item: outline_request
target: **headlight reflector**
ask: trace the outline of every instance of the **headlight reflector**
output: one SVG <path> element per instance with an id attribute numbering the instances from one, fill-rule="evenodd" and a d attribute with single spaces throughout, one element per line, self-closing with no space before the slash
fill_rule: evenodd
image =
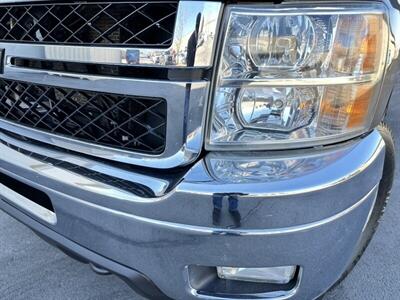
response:
<path id="1" fill-rule="evenodd" d="M 287 132 L 308 125 L 315 113 L 314 109 L 318 94 L 317 90 L 311 87 L 298 88 L 276 87 L 259 87 L 251 88 L 242 88 L 237 100 L 240 106 L 237 110 L 244 127 L 262 128 Z"/>
<path id="2" fill-rule="evenodd" d="M 227 27 L 217 77 L 209 130 L 208 147 L 221 149 L 228 146 L 245 146 L 249 148 L 294 147 L 300 143 L 305 146 L 337 141 L 365 132 L 371 124 L 385 64 L 388 40 L 388 31 L 385 14 L 385 7 L 379 3 L 360 4 L 355 5 L 323 6 L 312 8 L 281 5 L 268 9 L 257 6 L 234 6 L 228 9 Z"/>

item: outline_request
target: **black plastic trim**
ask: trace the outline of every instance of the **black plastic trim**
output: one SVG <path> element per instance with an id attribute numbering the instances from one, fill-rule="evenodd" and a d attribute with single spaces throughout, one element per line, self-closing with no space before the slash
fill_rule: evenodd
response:
<path id="1" fill-rule="evenodd" d="M 187 82 L 207 80 L 207 81 L 211 79 L 211 68 L 176 68 L 160 67 L 138 66 L 126 66 L 99 64 L 59 61 L 34 59 L 28 58 L 12 57 L 10 61 L 12 66 L 16 67 L 39 70 L 90 75 L 133 78 L 142 79 L 167 80 L 172 81 L 182 81 Z"/>
<path id="2" fill-rule="evenodd" d="M 5 54 L 5 50 L 4 48 L 0 48 L 0 74 L 3 74 L 4 72 Z"/>

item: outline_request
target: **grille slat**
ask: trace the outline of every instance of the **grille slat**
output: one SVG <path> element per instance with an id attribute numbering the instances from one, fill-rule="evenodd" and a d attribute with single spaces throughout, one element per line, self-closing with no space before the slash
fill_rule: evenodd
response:
<path id="1" fill-rule="evenodd" d="M 162 48 L 171 46 L 177 9 L 177 2 L 119 2 L 115 3 L 97 2 L 75 2 L 69 4 L 65 3 L 51 4 L 17 4 L 0 6 L 0 41 L 7 42 L 24 42 L 54 44 L 102 45 L 148 47 L 158 47 Z"/>
<path id="2" fill-rule="evenodd" d="M 55 134 L 59 134 L 84 141 L 121 149 L 153 154 L 161 154 L 165 148 L 166 122 L 167 107 L 165 99 L 131 96 L 78 90 L 0 79 L 0 118 L 10 121 Z"/>

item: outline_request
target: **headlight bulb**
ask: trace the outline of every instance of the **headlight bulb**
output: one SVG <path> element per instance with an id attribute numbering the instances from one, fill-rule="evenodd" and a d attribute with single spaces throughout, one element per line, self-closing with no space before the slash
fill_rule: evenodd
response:
<path id="1" fill-rule="evenodd" d="M 307 16 L 292 16 L 288 17 L 282 16 L 267 16 L 267 17 L 256 20 L 248 42 L 249 54 L 254 64 L 259 67 L 282 69 L 297 69 L 306 63 L 315 47 L 316 43 L 316 38 L 314 26 L 312 20 Z"/>

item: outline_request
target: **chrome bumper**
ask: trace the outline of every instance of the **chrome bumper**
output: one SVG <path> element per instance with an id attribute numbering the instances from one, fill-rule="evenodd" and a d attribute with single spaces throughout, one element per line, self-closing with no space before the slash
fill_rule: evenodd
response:
<path id="1" fill-rule="evenodd" d="M 192 265 L 214 266 L 269 267 L 275 266 L 298 265 L 301 269 L 297 285 L 289 291 L 247 295 L 247 299 L 312 299 L 321 294 L 338 279 L 349 261 L 374 204 L 383 166 L 386 145 L 376 129 L 364 138 L 332 147 L 299 151 L 275 152 L 253 155 L 231 155 L 209 154 L 188 170 L 174 188 L 169 189 L 166 181 L 94 163 L 88 160 L 50 151 L 48 155 L 106 173 L 136 181 L 146 185 L 156 196 L 152 198 L 143 198 L 31 157 L 0 143 L 0 172 L 45 192 L 50 198 L 55 210 L 56 222 L 49 222 L 17 200 L 0 185 L 0 208 L 47 236 L 52 232 L 105 258 L 138 271 L 150 278 L 163 293 L 174 299 L 219 299 L 218 295 L 197 291 L 190 284 L 187 268 Z M 224 295 L 232 300 L 239 295 Z M 223 196 L 230 197 L 234 204 L 227 200 Z"/>

